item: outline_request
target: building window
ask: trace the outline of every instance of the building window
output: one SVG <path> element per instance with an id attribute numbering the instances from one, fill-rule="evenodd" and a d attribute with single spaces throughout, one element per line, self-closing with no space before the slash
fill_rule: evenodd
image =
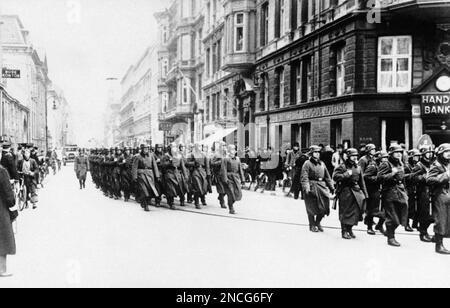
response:
<path id="1" fill-rule="evenodd" d="M 336 49 L 336 92 L 337 96 L 342 96 L 345 92 L 345 46 L 342 46 Z"/>
<path id="2" fill-rule="evenodd" d="M 412 36 L 398 36 L 394 37 L 379 37 L 378 58 L 378 92 L 411 92 L 412 74 Z"/>
<path id="3" fill-rule="evenodd" d="M 211 65 L 210 67 L 211 50 L 209 47 L 206 51 L 206 58 L 205 62 L 206 66 L 206 74 L 209 78 L 211 75 Z"/>
<path id="4" fill-rule="evenodd" d="M 282 36 L 286 31 L 286 24 L 287 16 L 286 12 L 287 12 L 286 6 L 285 4 L 286 0 L 279 0 L 280 2 L 280 36 Z"/>
<path id="5" fill-rule="evenodd" d="M 279 94 L 278 107 L 282 109 L 285 105 L 285 76 L 284 67 L 282 67 L 278 69 L 278 78 L 279 84 L 278 82 Z"/>
<path id="6" fill-rule="evenodd" d="M 217 43 L 217 70 L 220 70 L 222 65 L 222 42 L 220 39 Z"/>
<path id="7" fill-rule="evenodd" d="M 235 52 L 240 52 L 244 51 L 244 15 L 243 13 L 239 13 L 235 15 Z"/>
<path id="8" fill-rule="evenodd" d="M 205 121 L 207 123 L 209 123 L 210 119 L 210 97 L 208 97 L 210 96 L 206 97 L 206 103 L 205 118 L 206 118 Z"/>
<path id="9" fill-rule="evenodd" d="M 227 119 L 228 115 L 228 107 L 229 93 L 229 89 L 225 89 L 224 92 L 224 102 L 223 115 L 224 119 Z"/>
<path id="10" fill-rule="evenodd" d="M 261 46 L 264 46 L 268 44 L 268 39 L 269 19 L 269 5 L 267 2 L 262 5 L 261 16 Z"/>
<path id="11" fill-rule="evenodd" d="M 181 38 L 181 60 L 183 61 L 187 61 L 191 59 L 191 36 L 189 35 L 183 35 Z"/>
<path id="12" fill-rule="evenodd" d="M 214 44 L 212 48 L 212 74 L 215 74 L 217 71 L 217 44 Z"/>
<path id="13" fill-rule="evenodd" d="M 186 80 L 183 80 L 183 104 L 188 104 L 189 102 L 189 88 Z"/>
<path id="14" fill-rule="evenodd" d="M 309 102 L 312 98 L 312 83 L 313 79 L 312 72 L 312 57 L 310 56 L 305 58 L 304 58 L 302 62 L 302 77 L 301 75 L 302 83 L 301 89 L 302 95 L 302 102 Z"/>
<path id="15" fill-rule="evenodd" d="M 302 82 L 301 75 L 301 62 L 299 61 L 295 61 L 291 63 L 291 71 L 290 75 L 291 81 L 291 93 L 290 97 L 291 101 L 291 105 L 299 104 L 301 101 L 301 87 L 302 89 L 301 80 Z"/>

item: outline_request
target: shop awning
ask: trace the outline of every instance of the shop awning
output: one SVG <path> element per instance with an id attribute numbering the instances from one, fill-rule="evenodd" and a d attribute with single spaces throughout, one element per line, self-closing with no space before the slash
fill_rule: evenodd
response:
<path id="1" fill-rule="evenodd" d="M 232 128 L 218 129 L 215 133 L 203 140 L 198 143 L 204 145 L 211 147 L 213 146 L 215 142 L 219 142 L 224 140 L 222 139 L 233 133 L 236 131 L 237 131 L 237 127 Z"/>

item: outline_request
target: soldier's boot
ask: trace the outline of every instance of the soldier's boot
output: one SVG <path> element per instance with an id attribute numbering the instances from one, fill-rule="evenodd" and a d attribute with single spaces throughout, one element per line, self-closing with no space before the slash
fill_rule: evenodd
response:
<path id="1" fill-rule="evenodd" d="M 229 214 L 234 215 L 236 214 L 236 212 L 234 208 L 234 204 L 230 202 L 229 203 Z"/>
<path id="2" fill-rule="evenodd" d="M 386 222 L 382 219 L 381 218 L 376 226 L 375 230 L 380 232 L 381 233 L 385 236 L 387 236 L 387 233 L 384 227 L 384 224 Z"/>
<path id="3" fill-rule="evenodd" d="M 197 196 L 194 197 L 195 203 L 195 208 L 198 209 L 202 209 L 199 202 L 199 197 Z"/>
<path id="4" fill-rule="evenodd" d="M 443 237 L 439 235 L 435 235 L 436 243 L 436 253 L 444 255 L 450 255 L 450 251 L 449 251 L 444 247 L 443 242 Z"/>
<path id="5" fill-rule="evenodd" d="M 414 232 L 413 228 L 411 226 L 410 221 L 409 219 L 406 228 L 405 226 L 405 231 L 410 233 Z"/>
<path id="6" fill-rule="evenodd" d="M 155 205 L 157 208 L 161 207 L 161 197 L 157 197 L 156 199 L 155 197 Z"/>
<path id="7" fill-rule="evenodd" d="M 317 230 L 322 233 L 324 232 L 324 230 L 321 224 L 322 219 L 323 221 L 323 216 L 317 216 L 316 219 L 315 223 L 316 223 Z"/>
<path id="8" fill-rule="evenodd" d="M 396 240 L 395 235 L 395 228 L 391 227 L 388 227 L 387 229 L 388 245 L 392 247 L 401 247 L 401 244 Z"/>
<path id="9" fill-rule="evenodd" d="M 412 228 L 418 230 L 419 226 L 419 223 L 417 219 L 414 219 L 413 221 Z"/>
<path id="10" fill-rule="evenodd" d="M 343 238 L 345 240 L 351 240 L 352 238 L 348 230 L 348 226 L 347 226 L 343 224 L 341 224 L 342 239 Z"/>
<path id="11" fill-rule="evenodd" d="M 81 191 L 83 189 L 83 185 L 82 180 L 79 180 L 80 188 Z"/>
<path id="12" fill-rule="evenodd" d="M 226 209 L 227 208 L 225 204 L 224 195 L 220 194 L 218 199 L 220 203 L 220 205 L 222 209 Z"/>
<path id="13" fill-rule="evenodd" d="M 352 239 L 356 239 L 356 236 L 353 231 L 353 226 L 348 226 L 348 230 L 349 234 L 350 235 Z"/>
<path id="14" fill-rule="evenodd" d="M 368 230 L 367 228 L 367 233 L 368 235 L 372 235 L 372 236 L 376 235 L 376 233 L 373 229 L 373 223 L 374 225 L 373 219 L 372 217 L 368 217 L 366 221 L 367 222 Z"/>
<path id="15" fill-rule="evenodd" d="M 318 233 L 319 231 L 318 227 L 317 229 L 315 218 L 314 215 L 308 215 L 308 218 L 310 227 L 310 231 L 314 233 Z"/>
<path id="16" fill-rule="evenodd" d="M 420 235 L 420 240 L 425 243 L 431 243 L 433 242 L 431 237 L 430 236 L 430 235 L 425 232 L 422 232 Z"/>
<path id="17" fill-rule="evenodd" d="M 200 200 L 202 201 L 202 205 L 204 206 L 208 206 L 208 204 L 206 202 L 206 197 L 204 196 L 202 196 Z"/>

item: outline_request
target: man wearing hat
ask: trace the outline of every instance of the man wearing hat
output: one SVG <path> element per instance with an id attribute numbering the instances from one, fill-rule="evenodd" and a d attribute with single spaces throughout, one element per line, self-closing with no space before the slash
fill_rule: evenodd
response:
<path id="1" fill-rule="evenodd" d="M 415 175 L 414 171 L 420 160 L 422 155 L 420 151 L 416 149 L 414 149 L 407 152 L 408 157 L 405 166 L 405 183 L 408 196 L 408 219 L 409 217 L 408 223 L 405 229 L 406 232 L 412 232 L 414 231 L 410 223 L 411 220 L 416 221 L 417 195 L 417 184 L 415 179 Z"/>
<path id="2" fill-rule="evenodd" d="M 368 197 L 368 196 L 362 171 L 358 164 L 358 159 L 359 155 L 358 150 L 351 148 L 346 151 L 347 159 L 344 164 L 343 164 L 336 169 L 333 176 L 334 181 L 337 183 L 338 190 L 337 196 L 339 199 L 339 218 L 341 223 L 343 239 L 350 240 L 356 238 L 353 232 L 353 227 L 358 225 L 359 221 L 361 221 L 365 210 L 365 201 Z"/>
<path id="3" fill-rule="evenodd" d="M 85 154 L 85 150 L 83 149 L 79 149 L 79 154 L 76 158 L 74 163 L 74 167 L 77 178 L 79 181 L 80 186 L 80 190 L 85 189 L 86 187 L 86 183 L 87 173 L 89 170 L 89 163 L 88 159 Z"/>
<path id="4" fill-rule="evenodd" d="M 387 229 L 388 245 L 394 247 L 401 247 L 400 243 L 395 239 L 395 232 L 399 225 L 406 227 L 408 222 L 408 198 L 405 186 L 405 170 L 402 162 L 404 150 L 400 145 L 392 145 L 389 150 L 389 158 L 387 162 L 381 164 L 378 175 L 382 186 L 382 196 L 384 208 L 386 215 L 386 223 Z"/>
<path id="5" fill-rule="evenodd" d="M 301 172 L 301 166 L 299 169 L 297 166 L 297 162 L 300 158 L 302 154 L 300 150 L 300 146 L 298 142 L 296 142 L 293 146 L 292 151 L 288 154 L 286 159 L 285 168 L 288 174 L 288 178 L 290 178 L 292 182 L 292 184 L 289 192 L 286 196 L 294 195 L 294 199 L 297 200 L 299 199 L 300 190 L 300 186 L 297 180 L 294 186 L 294 179 L 298 178 L 296 175 Z"/>
<path id="6" fill-rule="evenodd" d="M 420 160 L 413 169 L 413 180 L 416 187 L 416 194 L 413 212 L 414 216 L 409 215 L 414 219 L 415 223 L 413 225 L 420 231 L 420 240 L 423 242 L 428 243 L 432 242 L 432 239 L 428 232 L 429 227 L 433 223 L 431 199 L 431 195 L 430 188 L 427 184 L 427 176 L 434 162 L 434 152 L 432 147 L 428 146 L 423 146 L 420 150 L 421 156 Z"/>
<path id="7" fill-rule="evenodd" d="M 19 179 L 17 168 L 16 160 L 14 156 L 11 152 L 11 143 L 9 142 L 4 142 L 2 145 L 2 157 L 0 163 L 7 171 L 9 175 L 11 180 L 15 180 L 18 181 Z"/>
<path id="8" fill-rule="evenodd" d="M 321 150 L 320 146 L 312 146 L 310 149 L 310 158 L 303 166 L 301 174 L 301 182 L 306 205 L 310 228 L 310 231 L 315 233 L 324 231 L 321 225 L 322 219 L 330 214 L 330 193 L 334 194 L 335 189 L 330 175 L 324 163 L 320 160 Z"/>
<path id="9" fill-rule="evenodd" d="M 450 255 L 450 252 L 444 247 L 443 242 L 444 238 L 450 238 L 450 157 L 450 144 L 443 144 L 437 148 L 437 160 L 432 166 L 427 178 L 427 184 L 430 185 L 432 194 L 433 214 L 435 224 L 434 233 L 435 231 L 436 253 L 440 254 Z"/>

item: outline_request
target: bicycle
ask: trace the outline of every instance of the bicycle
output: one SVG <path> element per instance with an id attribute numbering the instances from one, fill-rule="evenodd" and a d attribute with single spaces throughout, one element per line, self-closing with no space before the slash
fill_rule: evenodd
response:
<path id="1" fill-rule="evenodd" d="M 245 186 L 245 183 L 249 183 L 248 191 L 249 189 L 250 191 L 253 183 L 253 179 L 250 173 L 249 167 L 246 163 L 242 164 L 242 168 L 244 173 L 244 182 L 242 186 L 247 189 Z"/>
<path id="2" fill-rule="evenodd" d="M 19 181 L 12 181 L 13 187 L 16 203 L 17 209 L 18 207 L 19 212 L 21 212 L 25 209 L 28 208 L 28 194 L 26 186 L 25 187 L 24 175 L 23 173 L 19 173 Z"/>

